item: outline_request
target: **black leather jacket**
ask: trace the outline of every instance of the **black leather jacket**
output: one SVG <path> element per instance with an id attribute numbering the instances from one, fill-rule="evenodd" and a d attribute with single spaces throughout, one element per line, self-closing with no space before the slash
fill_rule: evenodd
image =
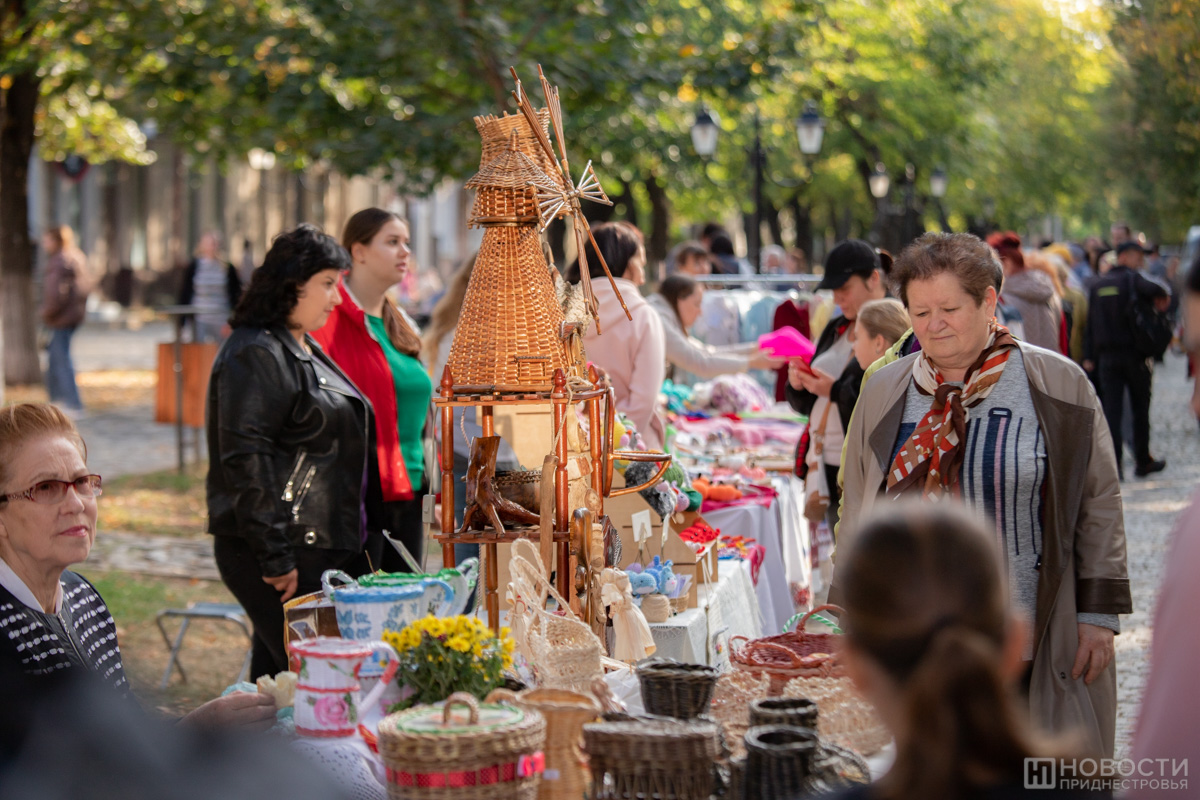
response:
<path id="1" fill-rule="evenodd" d="M 297 547 L 362 551 L 364 524 L 376 529 L 381 500 L 375 453 L 373 411 L 369 402 L 310 337 L 311 356 L 283 326 L 267 329 L 247 327 L 235 329 L 216 357 L 209 385 L 206 417 L 210 467 L 207 479 L 208 531 L 215 535 L 240 536 L 252 547 L 265 577 L 285 574 L 297 566 L 293 554 Z"/>

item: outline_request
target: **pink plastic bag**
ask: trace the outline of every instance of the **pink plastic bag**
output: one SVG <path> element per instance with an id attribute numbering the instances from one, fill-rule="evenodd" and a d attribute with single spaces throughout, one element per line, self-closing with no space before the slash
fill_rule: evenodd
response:
<path id="1" fill-rule="evenodd" d="M 808 338 L 791 326 L 784 326 L 772 332 L 759 337 L 758 344 L 760 349 L 766 351 L 773 357 L 791 359 L 801 359 L 806 363 L 810 363 L 815 352 L 815 344 Z"/>

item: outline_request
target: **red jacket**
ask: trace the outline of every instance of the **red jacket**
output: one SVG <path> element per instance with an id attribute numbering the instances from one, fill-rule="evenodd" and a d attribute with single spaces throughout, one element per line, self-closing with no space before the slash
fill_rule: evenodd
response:
<path id="1" fill-rule="evenodd" d="M 364 312 L 340 280 L 339 285 L 342 301 L 335 309 L 324 326 L 311 335 L 374 405 L 378 462 L 384 501 L 409 500 L 415 496 L 401 450 L 397 425 L 397 407 L 394 380 L 383 348 L 367 328 Z"/>

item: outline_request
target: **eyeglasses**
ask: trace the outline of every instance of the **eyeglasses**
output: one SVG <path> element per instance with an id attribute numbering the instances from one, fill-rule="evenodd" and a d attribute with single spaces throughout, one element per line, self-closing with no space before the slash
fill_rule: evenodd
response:
<path id="1" fill-rule="evenodd" d="M 74 487 L 76 494 L 82 498 L 92 498 L 102 495 L 102 479 L 100 475 L 93 474 L 80 477 L 72 481 L 49 479 L 41 481 L 24 491 L 0 496 L 0 500 L 6 501 L 21 499 L 27 499 L 39 504 L 51 505 L 59 503 L 65 498 L 68 488 Z"/>

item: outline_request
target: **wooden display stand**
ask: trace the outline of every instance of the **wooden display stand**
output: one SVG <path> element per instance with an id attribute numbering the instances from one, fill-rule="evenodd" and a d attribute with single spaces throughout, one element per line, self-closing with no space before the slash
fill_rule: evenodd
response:
<path id="1" fill-rule="evenodd" d="M 546 560 L 548 569 L 556 570 L 556 587 L 561 595 L 572 599 L 573 611 L 580 612 L 574 584 L 578 565 L 590 563 L 589 536 L 578 530 L 572 535 L 572 518 L 575 510 L 569 507 L 568 466 L 568 437 L 559 433 L 567 421 L 569 404 L 584 403 L 589 425 L 589 453 L 593 488 L 597 499 L 597 508 L 589 509 L 597 523 L 604 524 L 604 498 L 631 494 L 660 479 L 671 462 L 667 454 L 614 451 L 611 446 L 612 421 L 615 414 L 615 402 L 612 389 L 599 381 L 593 369 L 590 373 L 593 388 L 573 393 L 567 392 L 566 377 L 562 370 L 556 370 L 552 392 L 532 392 L 521 394 L 456 392 L 449 366 L 444 370 L 436 405 L 440 410 L 442 434 L 442 464 L 452 464 L 454 456 L 454 409 L 458 407 L 480 407 L 482 436 L 494 436 L 494 410 L 497 406 L 551 404 L 556 463 L 554 478 L 553 524 L 549 542 L 541 541 L 544 552 L 551 543 L 555 554 Z M 455 487 L 452 471 L 442 470 L 440 534 L 434 536 L 442 545 L 444 566 L 454 566 L 454 544 L 479 544 L 483 552 L 485 565 L 483 592 L 489 625 L 495 629 L 499 627 L 499 546 L 520 537 L 541 540 L 541 530 L 532 526 L 511 526 L 502 531 L 487 530 L 460 533 L 455 532 Z M 611 484 L 614 460 L 656 461 L 661 466 L 647 484 L 614 489 Z"/>

